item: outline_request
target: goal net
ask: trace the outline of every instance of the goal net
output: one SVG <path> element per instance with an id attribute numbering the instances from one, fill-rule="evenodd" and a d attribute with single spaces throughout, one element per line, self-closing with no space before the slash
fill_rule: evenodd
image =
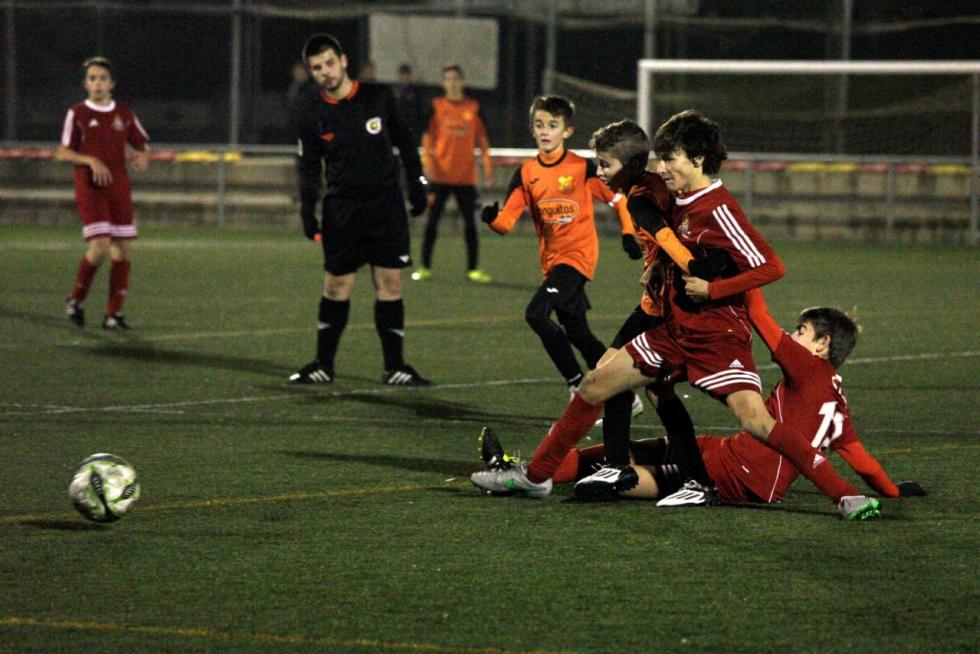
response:
<path id="1" fill-rule="evenodd" d="M 839 155 L 875 155 L 971 157 L 976 147 L 976 76 L 980 74 L 979 62 L 839 62 L 639 60 L 637 120 L 650 131 L 674 113 L 693 107 L 720 123 L 729 151 L 763 153 L 797 153 Z"/>

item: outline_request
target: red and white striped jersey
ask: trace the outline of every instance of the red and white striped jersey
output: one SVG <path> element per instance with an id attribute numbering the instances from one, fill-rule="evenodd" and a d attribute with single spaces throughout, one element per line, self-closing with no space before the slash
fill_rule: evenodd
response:
<path id="1" fill-rule="evenodd" d="M 732 277 L 711 282 L 709 287 L 712 300 L 695 304 L 685 293 L 681 270 L 676 265 L 669 268 L 667 282 L 668 314 L 681 328 L 702 333 L 730 330 L 733 323 L 745 324 L 746 312 L 742 292 L 776 281 L 785 274 L 785 269 L 773 249 L 751 225 L 735 199 L 724 187 L 720 179 L 706 187 L 689 195 L 679 194 L 676 198 L 671 226 L 679 239 L 696 258 L 715 250 L 725 250 L 741 272 Z"/>
<path id="2" fill-rule="evenodd" d="M 64 123 L 60 144 L 81 154 L 93 156 L 99 159 L 115 173 L 125 172 L 126 153 L 125 148 L 126 142 L 136 149 L 143 149 L 149 141 L 149 137 L 132 110 L 128 105 L 113 101 L 103 107 L 86 100 L 75 105 L 68 110 Z"/>

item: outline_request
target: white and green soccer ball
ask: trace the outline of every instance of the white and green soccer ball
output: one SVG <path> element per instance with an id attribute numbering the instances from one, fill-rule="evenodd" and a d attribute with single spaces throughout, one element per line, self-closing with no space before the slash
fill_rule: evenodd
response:
<path id="1" fill-rule="evenodd" d="M 96 453 L 83 460 L 73 475 L 69 488 L 69 495 L 74 506 L 82 515 L 90 520 L 103 523 L 116 521 L 131 510 L 140 495 L 140 487 L 135 469 L 122 458 L 108 453 Z"/>

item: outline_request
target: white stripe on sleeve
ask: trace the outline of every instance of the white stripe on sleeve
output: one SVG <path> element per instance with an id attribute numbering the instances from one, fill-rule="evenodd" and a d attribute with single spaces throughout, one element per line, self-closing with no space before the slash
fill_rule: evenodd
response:
<path id="1" fill-rule="evenodd" d="M 148 134 L 141 124 L 139 120 L 133 112 L 133 120 L 135 125 L 144 138 L 148 141 L 150 140 Z"/>
<path id="2" fill-rule="evenodd" d="M 727 205 L 721 204 L 712 213 L 721 228 L 736 248 L 747 260 L 750 266 L 754 268 L 765 263 L 765 258 L 732 214 Z"/>
<path id="3" fill-rule="evenodd" d="M 72 131 L 74 120 L 74 113 L 73 109 L 69 109 L 64 122 L 61 139 L 61 145 L 69 148 L 71 141 Z"/>

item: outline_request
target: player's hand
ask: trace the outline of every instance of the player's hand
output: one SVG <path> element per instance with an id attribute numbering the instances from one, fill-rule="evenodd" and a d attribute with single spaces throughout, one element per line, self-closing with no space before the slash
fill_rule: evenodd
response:
<path id="1" fill-rule="evenodd" d="M 635 260 L 641 259 L 643 257 L 643 253 L 635 237 L 630 234 L 622 234 L 622 247 L 630 259 Z"/>
<path id="2" fill-rule="evenodd" d="M 315 216 L 309 215 L 310 216 L 305 215 L 301 216 L 302 220 L 304 234 L 308 239 L 316 241 L 318 236 L 320 235 L 320 226 Z"/>
<path id="3" fill-rule="evenodd" d="M 689 272 L 691 276 L 709 280 L 720 276 L 728 276 L 733 271 L 737 272 L 733 261 L 728 253 L 723 250 L 715 250 L 708 254 L 691 260 L 688 265 Z"/>
<path id="4" fill-rule="evenodd" d="M 695 302 L 703 302 L 710 299 L 709 285 L 707 280 L 701 278 L 688 275 L 684 275 L 683 279 L 685 283 L 685 291 L 689 298 Z"/>
<path id="5" fill-rule="evenodd" d="M 480 218 L 482 222 L 488 225 L 492 224 L 499 213 L 499 202 L 494 202 L 493 204 L 484 206 L 481 212 Z"/>
<path id="6" fill-rule="evenodd" d="M 899 490 L 899 497 L 927 496 L 926 490 L 917 482 L 913 481 L 900 481 L 895 483 Z"/>
<path id="7" fill-rule="evenodd" d="M 419 176 L 417 179 L 409 180 L 409 192 L 410 214 L 413 216 L 419 216 L 425 211 L 428 205 L 427 187 L 428 183 L 424 176 Z"/>
<path id="8" fill-rule="evenodd" d="M 139 150 L 134 153 L 132 158 L 134 169 L 138 172 L 142 172 L 146 170 L 150 162 L 150 155 L 149 150 Z"/>
<path id="9" fill-rule="evenodd" d="M 92 177 L 95 184 L 102 187 L 110 185 L 113 180 L 112 175 L 108 167 L 98 159 L 94 157 L 89 165 L 92 172 Z"/>

